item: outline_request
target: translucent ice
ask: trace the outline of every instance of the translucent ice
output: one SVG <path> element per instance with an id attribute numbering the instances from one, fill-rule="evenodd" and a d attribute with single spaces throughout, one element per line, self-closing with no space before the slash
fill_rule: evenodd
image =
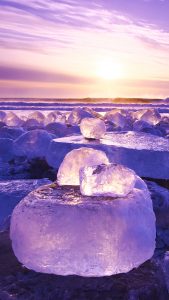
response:
<path id="1" fill-rule="evenodd" d="M 65 114 L 64 114 L 59 111 L 53 111 L 55 112 L 50 112 L 47 116 L 45 120 L 45 124 L 47 125 L 47 124 L 55 122 L 60 123 L 61 123 L 65 124 L 66 122 L 66 118 Z"/>
<path id="2" fill-rule="evenodd" d="M 81 120 L 84 118 L 88 117 L 92 117 L 92 115 L 88 112 L 83 109 L 84 108 L 78 107 L 74 109 L 73 109 L 71 113 L 69 115 L 67 121 L 68 124 L 72 125 L 76 125 L 80 124 Z"/>
<path id="3" fill-rule="evenodd" d="M 137 110 L 137 111 L 133 113 L 133 118 L 136 118 L 138 120 L 142 120 L 150 124 L 155 125 L 160 122 L 161 118 L 161 116 L 158 111 L 159 110 L 153 109 L 144 109 L 140 110 Z"/>
<path id="4" fill-rule="evenodd" d="M 8 112 L 5 117 L 3 121 L 5 122 L 7 126 L 20 126 L 24 123 L 23 122 L 16 114 L 12 112 Z"/>
<path id="5" fill-rule="evenodd" d="M 169 140 L 165 138 L 160 137 L 150 134 L 139 132 L 130 131 L 128 132 L 122 132 L 106 133 L 104 137 L 98 141 L 99 140 L 88 140 L 81 136 L 74 136 L 51 140 L 51 148 L 48 152 L 48 157 L 50 155 L 51 167 L 55 161 L 55 167 L 57 167 L 57 153 L 60 153 L 59 158 L 59 162 L 63 160 L 64 156 L 71 150 L 75 149 L 82 147 L 91 147 L 98 150 L 104 151 L 107 155 L 110 161 L 110 162 L 124 165 L 129 168 L 134 170 L 139 176 L 144 177 L 164 179 L 169 179 Z M 64 152 L 59 149 L 65 150 Z"/>
<path id="6" fill-rule="evenodd" d="M 28 119 L 34 119 L 38 121 L 39 123 L 43 123 L 45 118 L 43 114 L 41 112 L 37 111 L 30 113 L 28 117 Z"/>
<path id="7" fill-rule="evenodd" d="M 80 129 L 82 134 L 85 138 L 98 139 L 102 138 L 104 135 L 106 131 L 106 127 L 104 121 L 101 120 L 97 118 L 83 118 L 80 124 Z"/>
<path id="8" fill-rule="evenodd" d="M 124 128 L 127 122 L 126 115 L 124 115 L 123 111 L 122 111 L 118 109 L 114 109 L 110 111 L 105 114 L 105 121 L 107 121 L 114 124 L 115 126 L 120 128 Z"/>
<path id="9" fill-rule="evenodd" d="M 59 185 L 78 185 L 80 184 L 79 179 L 79 172 L 80 168 L 82 168 L 86 166 L 91 166 L 104 163 L 107 164 L 109 161 L 106 155 L 103 151 L 97 150 L 95 150 L 91 148 L 81 147 L 83 148 L 73 150 L 68 153 L 65 157 L 59 168 L 57 176 L 57 181 Z"/>
<path id="10" fill-rule="evenodd" d="M 136 177 L 135 172 L 121 165 L 113 164 L 101 165 L 85 167 L 80 170 L 80 189 L 82 194 L 88 196 L 104 196 L 119 197 L 123 197 L 127 196 L 127 194 L 133 190 L 136 181 Z"/>
<path id="11" fill-rule="evenodd" d="M 32 130 L 28 132 L 25 133 L 18 138 L 14 141 L 14 149 L 15 155 L 20 156 L 25 156 L 29 158 L 44 157 L 46 154 L 49 144 L 51 140 L 51 136 L 45 131 L 36 129 L 38 130 Z"/>
<path id="12" fill-rule="evenodd" d="M 146 187 L 143 183 L 143 189 L 136 188 L 124 198 L 98 197 L 92 197 L 82 196 L 79 191 L 79 187 L 63 187 L 45 186 L 32 192 L 21 201 L 15 208 L 12 215 L 10 233 L 14 252 L 19 261 L 28 268 L 40 272 L 64 275 L 74 274 L 84 276 L 107 276 L 118 273 L 127 272 L 141 264 L 152 257 L 155 247 L 155 217 L 153 212 L 151 199 Z"/>

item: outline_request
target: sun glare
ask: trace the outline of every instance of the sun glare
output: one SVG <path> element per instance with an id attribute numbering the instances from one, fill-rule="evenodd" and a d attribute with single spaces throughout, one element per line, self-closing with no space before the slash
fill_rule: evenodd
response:
<path id="1" fill-rule="evenodd" d="M 122 65 L 118 63 L 110 61 L 101 61 L 98 65 L 96 73 L 97 77 L 101 78 L 105 80 L 109 80 L 118 79 L 124 77 L 124 69 Z"/>

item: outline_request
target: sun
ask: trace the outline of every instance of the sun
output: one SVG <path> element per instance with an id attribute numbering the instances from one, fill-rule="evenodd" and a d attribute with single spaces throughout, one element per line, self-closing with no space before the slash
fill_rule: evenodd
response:
<path id="1" fill-rule="evenodd" d="M 124 77 L 124 69 L 122 64 L 113 61 L 103 60 L 105 61 L 100 61 L 96 69 L 96 76 L 100 78 L 105 80 L 109 80 L 118 79 Z"/>

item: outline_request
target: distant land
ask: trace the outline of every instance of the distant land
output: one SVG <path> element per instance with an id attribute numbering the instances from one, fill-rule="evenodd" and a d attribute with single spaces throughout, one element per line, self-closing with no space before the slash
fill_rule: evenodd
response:
<path id="1" fill-rule="evenodd" d="M 123 97 L 111 98 L 93 98 L 87 97 L 89 98 L 0 98 L 0 103 L 5 102 L 11 103 L 25 102 L 35 103 L 36 102 L 48 102 L 53 103 L 57 102 L 70 103 L 107 103 L 111 104 L 115 103 L 124 104 L 133 104 L 131 103 L 140 104 L 159 103 L 165 101 L 164 99 L 160 99 L 158 98 L 154 99 L 150 98 L 127 98 Z"/>

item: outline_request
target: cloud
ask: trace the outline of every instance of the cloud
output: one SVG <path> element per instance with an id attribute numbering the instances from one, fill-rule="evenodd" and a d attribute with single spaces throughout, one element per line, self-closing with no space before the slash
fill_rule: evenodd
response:
<path id="1" fill-rule="evenodd" d="M 79 84 L 90 84 L 94 81 L 92 79 L 88 78 L 72 76 L 72 75 L 58 73 L 54 73 L 41 70 L 35 70 L 21 67 L 23 68 L 9 66 L 5 66 L 1 65 L 0 68 L 0 80 L 9 81 L 15 81 L 36 82 L 57 83 Z"/>
<path id="2" fill-rule="evenodd" d="M 31 50 L 36 48 L 40 51 L 39 43 L 43 44 L 43 51 L 49 53 L 58 47 L 61 48 L 66 48 L 70 46 L 75 47 L 80 42 L 80 36 L 93 33 L 93 37 L 97 39 L 96 34 L 100 34 L 100 41 L 103 34 L 108 32 L 111 36 L 112 40 L 120 40 L 125 35 L 126 40 L 129 38 L 137 38 L 146 45 L 158 47 L 165 45 L 169 39 L 169 33 L 164 32 L 150 24 L 139 21 L 129 15 L 113 9 L 108 9 L 104 6 L 88 0 L 83 1 L 71 0 L 40 0 L 36 1 L 32 0 L 22 0 L 22 2 L 14 0 L 0 0 L 0 15 L 1 23 L 0 34 L 1 46 L 5 48 L 10 48 L 26 49 Z"/>

